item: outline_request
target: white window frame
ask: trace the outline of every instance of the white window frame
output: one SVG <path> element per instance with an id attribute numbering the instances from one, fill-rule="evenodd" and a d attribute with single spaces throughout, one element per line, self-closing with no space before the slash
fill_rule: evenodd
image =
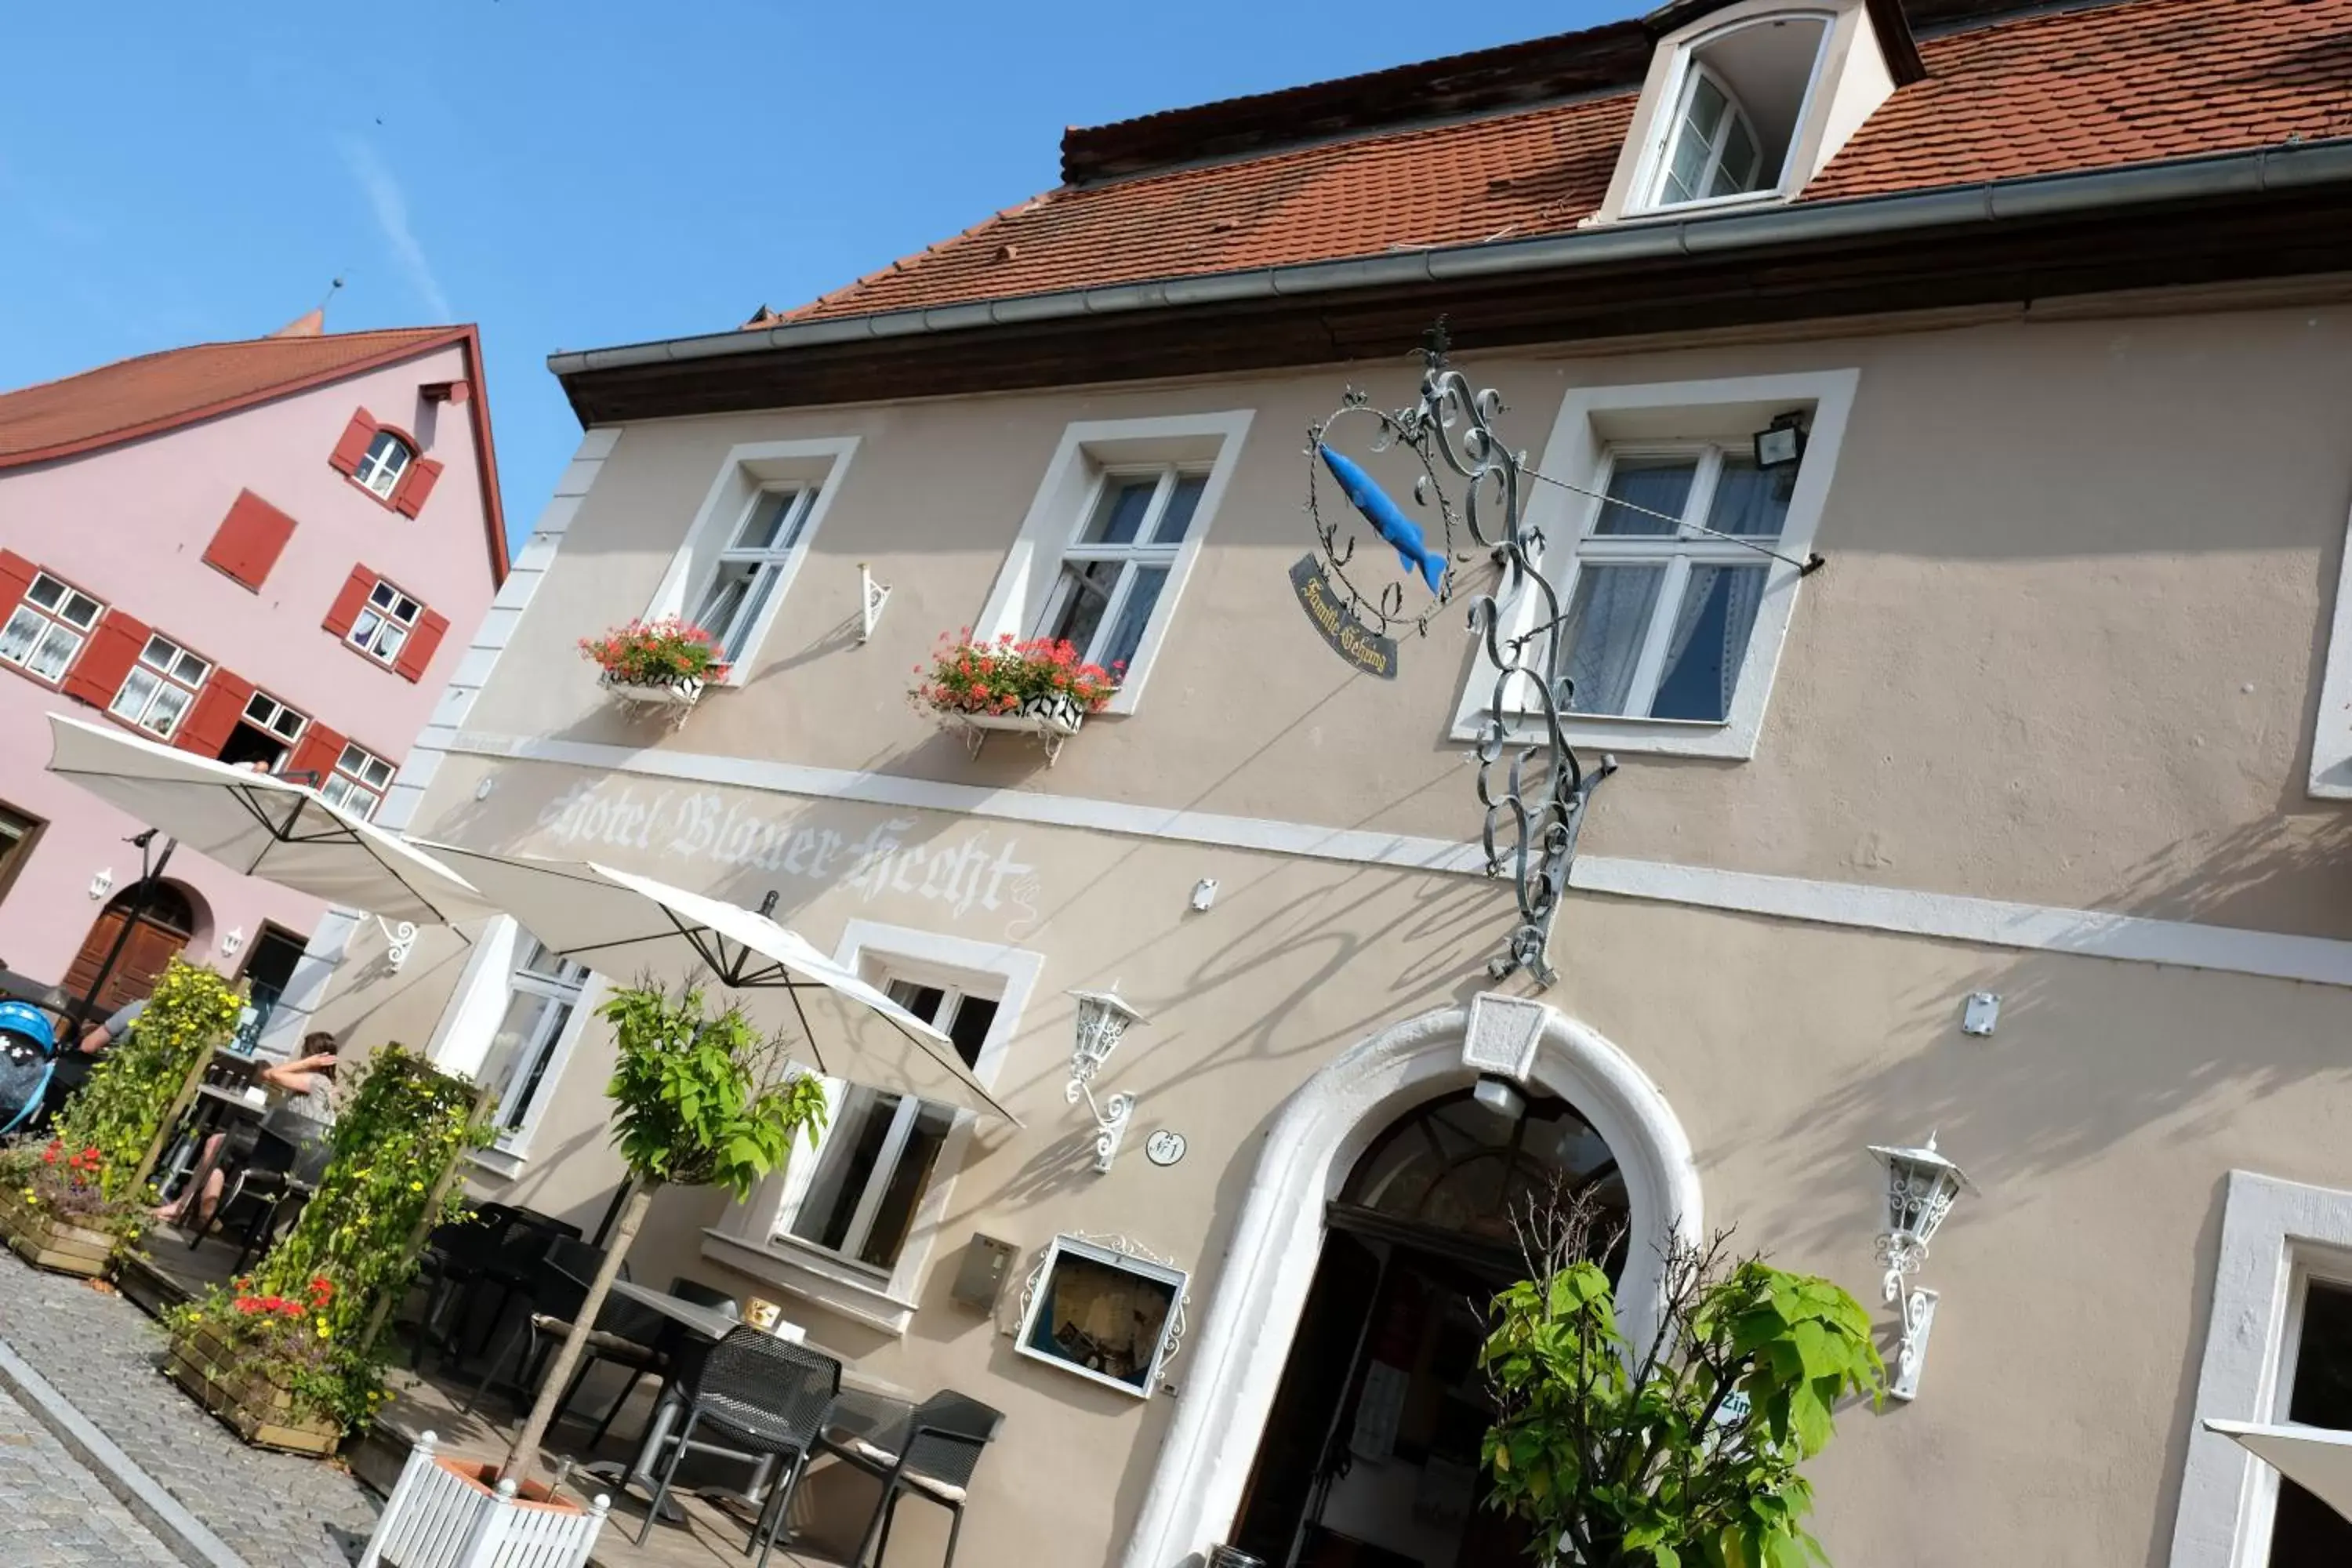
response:
<path id="1" fill-rule="evenodd" d="M 1765 146 L 1745 105 L 1730 83 L 1694 56 L 1685 67 L 1680 90 L 1667 117 L 1667 128 L 1653 169 L 1651 185 L 1643 205 L 1651 210 L 1677 209 L 1739 200 L 1775 191 L 1780 184 L 1779 172 L 1769 181 L 1764 180 Z M 1672 174 L 1675 147 L 1685 134 L 1691 103 L 1702 83 L 1711 83 L 1727 106 L 1696 180 L 1698 191 L 1706 192 L 1718 173 L 1734 127 L 1745 127 L 1757 161 L 1756 184 L 1719 195 L 1696 195 L 1677 199 L 1669 197 L 1666 187 Z M 1785 171 L 1788 153 L 1784 149 L 1782 163 Z"/>
<path id="2" fill-rule="evenodd" d="M 427 1057 L 445 1071 L 481 1080 L 495 1068 L 510 1070 L 512 1065 L 489 1060 L 510 1000 L 530 936 L 511 916 L 499 915 L 485 921 L 467 955 L 465 968 L 428 1043 Z M 512 1179 L 524 1171 L 536 1132 L 543 1121 L 608 984 L 604 976 L 593 969 L 583 984 L 569 1019 L 553 1044 L 537 1097 L 520 1127 L 501 1130 L 490 1145 L 469 1153 L 471 1163 L 500 1178 Z"/>
<path id="3" fill-rule="evenodd" d="M 381 576 L 372 587 L 345 640 L 363 654 L 388 668 L 396 668 L 398 658 L 426 608 L 422 599 Z M 412 606 L 412 615 L 404 620 L 398 614 L 398 605 L 404 602 Z M 393 604 L 380 606 L 376 602 L 377 595 L 389 593 Z M 386 633 L 397 633 L 387 645 Z"/>
<path id="4" fill-rule="evenodd" d="M 2313 799 L 2352 799 L 2352 519 L 2347 519 L 2345 552 L 2340 563 L 2315 718 L 2307 792 Z"/>
<path id="5" fill-rule="evenodd" d="M 240 710 L 237 723 L 249 725 L 269 735 L 283 744 L 284 752 L 276 772 L 281 772 L 292 760 L 298 747 L 312 723 L 312 718 L 264 689 L 256 688 Z M 277 713 L 292 715 L 299 721 L 291 734 L 277 729 L 273 723 L 254 719 L 252 713 L 255 703 L 267 702 Z"/>
<path id="6" fill-rule="evenodd" d="M 1104 668 L 1117 682 L 1124 679 L 1123 670 L 1113 669 L 1107 645 L 1123 617 L 1140 572 L 1157 568 L 1171 576 L 1184 543 L 1148 543 L 1159 529 L 1179 484 L 1188 479 L 1202 479 L 1205 488 L 1206 471 L 1198 466 L 1171 463 L 1106 466 L 1097 469 L 1094 485 L 1061 555 L 1063 567 L 1029 636 L 1050 636 L 1078 590 L 1066 569 L 1074 563 L 1117 563 L 1121 569 L 1087 647 L 1076 649 L 1081 660 Z M 1125 543 L 1088 542 L 1081 537 L 1115 489 L 1150 479 L 1155 489 L 1137 526 L 1135 541 Z"/>
<path id="7" fill-rule="evenodd" d="M 0 631 L 21 616 L 30 616 L 45 624 L 26 648 L 27 655 L 37 651 L 56 629 L 72 638 L 72 647 L 56 677 L 43 676 L 28 660 L 0 655 L 1 658 L 37 681 L 54 687 L 60 686 L 69 675 L 95 629 L 107 614 L 108 605 L 47 571 L 37 570 L 34 579 L 5 621 L 0 621 Z M 45 583 L 57 585 L 59 602 L 55 610 L 37 604 L 34 596 Z M 68 614 L 76 597 L 95 606 L 86 624 L 75 622 Z"/>
<path id="8" fill-rule="evenodd" d="M 1119 715 L 1135 711 L 1234 472 L 1255 410 L 1243 409 L 1216 413 L 1074 423 L 1066 426 L 972 630 L 976 640 L 1037 636 L 1046 623 L 1046 612 L 1060 590 L 1064 558 L 1090 515 L 1106 472 L 1162 465 L 1205 476 L 1204 489 L 1134 655 L 1105 711 Z"/>
<path id="9" fill-rule="evenodd" d="M 1811 9 L 1760 9 L 1672 45 L 1671 67 L 1647 118 L 1637 121 L 1636 131 L 1643 139 L 1622 216 L 1632 218 L 1660 215 L 1681 216 L 1737 206 L 1786 202 L 1795 194 L 1791 174 L 1812 132 L 1841 21 L 1838 12 Z M 1757 190 L 1669 203 L 1661 200 L 1670 153 L 1679 129 L 1695 72 L 1713 76 L 1728 100 L 1745 115 L 1745 103 L 1724 79 L 1698 58 L 1703 50 L 1748 27 L 1798 21 L 1819 24 L 1820 35 L 1804 92 L 1779 168 Z M 1596 219 L 1610 216 L 1606 203 Z"/>
<path id="10" fill-rule="evenodd" d="M 192 710 L 214 668 L 212 663 L 172 638 L 152 631 L 137 659 L 109 704 L 108 711 L 129 724 L 168 742 Z M 150 722 L 155 699 L 167 687 L 184 692 L 186 700 L 169 727 L 160 728 Z M 131 693 L 131 679 L 143 670 L 153 682 L 143 699 L 135 704 L 135 711 L 125 707 L 123 700 Z M 177 673 L 176 667 L 182 659 L 193 660 L 202 668 L 192 680 Z M 171 651 L 161 665 L 151 662 L 148 657 L 159 642 Z"/>
<path id="11" fill-rule="evenodd" d="M 801 558 L 810 521 L 823 490 L 815 485 L 778 483 L 763 486 L 738 520 L 688 605 L 688 618 L 717 640 L 730 665 L 755 651 L 760 635 L 782 586 Z M 728 626 L 711 625 L 701 607 L 717 589 L 721 574 L 734 568 L 750 568 L 751 579 L 743 602 Z M 772 500 L 779 496 L 788 497 L 779 519 L 776 536 L 783 542 L 756 547 L 741 543 L 740 533 Z M 740 631 L 741 647 L 731 654 L 725 651 L 735 626 L 749 608 L 752 618 Z M 764 594 L 761 588 L 761 578 L 769 579 Z"/>
<path id="12" fill-rule="evenodd" d="M 805 488 L 814 493 L 795 543 L 776 563 L 773 587 L 723 678 L 710 684 L 738 688 L 747 680 L 836 497 L 844 484 L 861 438 L 844 437 L 742 444 L 730 447 L 682 542 L 677 546 L 644 615 L 646 621 L 691 616 L 709 589 L 724 553 L 766 494 L 779 489 Z"/>
<path id="13" fill-rule="evenodd" d="M 1767 426 L 1777 414 L 1801 408 L 1809 413 L 1808 440 L 1779 539 L 1769 546 L 1788 563 L 1736 545 L 1725 547 L 1767 566 L 1766 583 L 1728 712 L 1723 722 L 1570 714 L 1562 726 L 1571 743 L 1602 750 L 1744 760 L 1753 756 L 1801 584 L 1797 565 L 1812 549 L 1849 423 L 1861 373 L 1845 368 L 1753 377 L 1574 388 L 1568 393 L 1536 468 L 1591 492 L 1602 489 L 1610 450 L 1712 442 L 1728 445 Z M 1526 519 L 1554 544 L 1539 563 L 1554 585 L 1562 613 L 1570 603 L 1585 525 L 1599 503 L 1560 486 L 1534 482 L 1526 487 Z M 1475 741 L 1482 734 L 1497 673 L 1480 645 L 1455 711 L 1453 737 Z M 1542 596 L 1528 591 L 1502 607 L 1504 635 L 1515 635 L 1535 625 Z M 1512 734 L 1532 739 L 1538 726 L 1523 715 L 1512 716 Z"/>
<path id="14" fill-rule="evenodd" d="M 399 432 L 379 426 L 352 472 L 353 480 L 381 500 L 390 500 L 419 455 L 413 447 Z M 402 456 L 398 465 L 392 464 L 387 457 L 379 457 L 379 449 L 388 440 Z"/>
<path id="15" fill-rule="evenodd" d="M 886 1279 L 877 1270 L 790 1235 L 790 1226 L 814 1179 L 824 1132 L 801 1134 L 785 1166 L 705 1233 L 704 1257 L 894 1336 L 905 1334 L 917 1307 L 917 1294 L 978 1121 L 971 1111 L 959 1111 L 936 1162 L 932 1179 L 919 1202 L 898 1261 Z M 861 920 L 851 920 L 836 949 L 835 961 L 856 973 L 934 983 L 939 976 L 986 977 L 996 982 L 998 1008 L 971 1071 L 978 1082 L 993 1089 L 1044 968 L 1042 955 L 1026 950 Z M 828 1107 L 837 1102 L 840 1085 L 827 1081 Z"/>
<path id="16" fill-rule="evenodd" d="M 2278 1489 L 2277 1472 L 2225 1436 L 2204 1429 L 2207 1418 L 2283 1424 L 2291 1394 L 2305 1294 L 2312 1279 L 2352 1285 L 2352 1192 L 2308 1186 L 2239 1169 L 2229 1177 L 2212 1295 L 2168 1568 L 2262 1568 L 2267 1562 Z"/>
<path id="17" fill-rule="evenodd" d="M 355 742 L 346 742 L 331 768 L 329 778 L 320 784 L 320 795 L 327 796 L 331 786 L 341 784 L 341 799 L 329 797 L 329 803 L 366 821 L 372 821 L 398 772 L 388 761 Z M 384 771 L 384 783 L 379 786 L 366 778 L 366 767 L 372 763 Z M 364 807 L 354 811 L 351 801 L 364 800 Z"/>

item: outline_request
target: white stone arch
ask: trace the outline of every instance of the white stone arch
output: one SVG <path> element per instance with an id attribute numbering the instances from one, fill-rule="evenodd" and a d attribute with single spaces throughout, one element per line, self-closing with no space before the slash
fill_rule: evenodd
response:
<path id="1" fill-rule="evenodd" d="M 1270 1126 L 1197 1336 L 1186 1348 L 1192 1363 L 1123 1560 L 1123 1568 L 1175 1568 L 1202 1555 L 1231 1529 L 1322 1249 L 1326 1207 L 1370 1141 L 1412 1106 L 1495 1074 L 1570 1101 L 1609 1143 L 1625 1179 L 1633 1240 L 1619 1292 L 1622 1324 L 1636 1343 L 1655 1319 L 1661 1246 L 1670 1238 L 1701 1237 L 1701 1188 L 1688 1141 L 1660 1091 L 1627 1056 L 1596 1032 L 1540 1002 L 1488 994 L 1393 1026 L 1358 1044 L 1322 1069 L 1283 1103 Z"/>

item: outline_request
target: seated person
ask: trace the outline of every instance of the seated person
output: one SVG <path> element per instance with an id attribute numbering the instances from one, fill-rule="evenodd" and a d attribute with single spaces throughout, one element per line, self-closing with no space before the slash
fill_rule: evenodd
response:
<path id="1" fill-rule="evenodd" d="M 268 1091 L 270 1110 L 283 1110 L 315 1127 L 316 1141 L 323 1142 L 333 1124 L 336 1111 L 331 1100 L 332 1074 L 336 1063 L 337 1039 L 331 1032 L 315 1031 L 305 1037 L 300 1058 L 260 1068 L 256 1079 Z M 190 1224 L 198 1230 L 209 1226 L 226 1186 L 229 1163 L 242 1163 L 253 1151 L 256 1128 L 249 1123 L 229 1133 L 214 1133 L 207 1141 L 179 1198 L 157 1210 L 155 1218 L 173 1225 Z M 230 1159 L 221 1158 L 226 1144 Z"/>
<path id="2" fill-rule="evenodd" d="M 142 998 L 121 1006 L 102 1021 L 87 1027 L 71 1047 L 59 1050 L 37 1126 L 45 1125 L 87 1080 L 93 1067 L 105 1051 L 126 1037 L 133 1023 L 147 1009 L 148 1002 Z"/>

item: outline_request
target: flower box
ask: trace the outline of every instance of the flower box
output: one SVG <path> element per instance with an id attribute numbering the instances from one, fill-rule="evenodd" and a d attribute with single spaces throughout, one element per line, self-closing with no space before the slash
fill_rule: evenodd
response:
<path id="1" fill-rule="evenodd" d="M 599 685 L 617 700 L 633 704 L 653 707 L 691 707 L 698 701 L 705 688 L 705 680 L 696 677 L 682 677 L 658 681 L 646 681 L 623 679 L 609 670 L 599 676 Z"/>
<path id="2" fill-rule="evenodd" d="M 609 1510 L 609 1497 L 600 1495 L 583 1509 L 535 1486 L 517 1489 L 515 1483 L 496 1481 L 496 1467 L 437 1454 L 436 1435 L 428 1431 L 416 1439 L 357 1568 L 580 1568 L 586 1563 Z"/>
<path id="3" fill-rule="evenodd" d="M 28 1204 L 16 1192 L 0 1194 L 0 1238 L 28 1262 L 43 1269 L 85 1278 L 100 1278 L 106 1272 L 117 1246 L 117 1236 L 107 1230 L 89 1227 Z"/>
<path id="4" fill-rule="evenodd" d="M 961 722 L 977 729 L 1065 737 L 1076 733 L 1084 719 L 1084 710 L 1075 700 L 1065 695 L 1054 694 L 1028 699 L 1012 712 L 997 713 L 978 712 L 955 715 Z"/>
<path id="5" fill-rule="evenodd" d="M 167 1366 L 169 1375 L 195 1400 L 251 1446 L 320 1456 L 331 1454 L 341 1445 L 344 1433 L 339 1421 L 301 1407 L 289 1389 L 262 1372 L 236 1370 L 236 1352 L 208 1329 L 201 1327 L 173 1338 Z"/>

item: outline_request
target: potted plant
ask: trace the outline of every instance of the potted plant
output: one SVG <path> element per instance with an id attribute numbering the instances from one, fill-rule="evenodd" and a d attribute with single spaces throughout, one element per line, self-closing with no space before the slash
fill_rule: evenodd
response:
<path id="1" fill-rule="evenodd" d="M 530 1468 L 604 1302 L 657 1190 L 665 1184 L 722 1187 L 740 1201 L 783 1161 L 801 1129 L 821 1124 L 826 1111 L 821 1079 L 788 1072 L 781 1038 L 762 1036 L 733 1007 L 710 1016 L 700 991 L 690 987 L 676 996 L 642 985 L 617 992 L 597 1012 L 614 1026 L 616 1063 L 607 1091 L 614 1105 L 613 1138 L 625 1163 L 630 1193 L 613 1226 L 602 1265 L 573 1317 L 573 1327 L 544 1374 L 534 1404 L 502 1465 L 493 1469 L 436 1454 L 429 1442 L 413 1450 L 361 1563 L 373 1568 L 502 1568 L 509 1564 L 583 1562 L 602 1526 L 607 1500 L 582 1508 L 530 1483 Z"/>
<path id="2" fill-rule="evenodd" d="M 999 730 L 1034 733 L 1048 740 L 1049 749 L 1077 731 L 1084 717 L 1103 708 L 1117 691 L 1118 663 L 1110 669 L 1082 660 L 1074 643 L 1048 637 L 1020 641 L 1006 633 L 991 641 L 974 641 L 968 627 L 955 637 L 941 635 L 929 667 L 915 667 L 919 679 L 908 694 L 917 706 L 940 715 L 944 721 L 974 731 Z"/>
<path id="3" fill-rule="evenodd" d="M 1496 1299 L 1495 1329 L 1480 1357 L 1497 1413 L 1482 1447 L 1490 1505 L 1528 1523 L 1534 1561 L 1605 1568 L 1755 1568 L 1826 1560 L 1801 1521 L 1811 1506 L 1811 1489 L 1798 1469 L 1831 1439 L 1832 1407 L 1850 1395 L 1877 1397 L 1885 1376 L 1866 1310 L 1834 1282 L 1778 1270 L 1753 1256 L 1733 1262 L 1724 1234 L 1704 1247 L 1678 1244 L 1664 1256 L 1659 1321 L 1639 1343 L 1629 1343 L 1616 1319 L 1612 1283 L 1598 1262 L 1622 1237 L 1596 1233 L 1594 1204 L 1580 1197 L 1530 1218 L 1530 1278 Z"/>
<path id="4" fill-rule="evenodd" d="M 386 1045 L 368 1058 L 337 1120 L 320 1185 L 290 1232 L 268 1252 L 251 1276 L 173 1310 L 165 1318 L 173 1339 L 169 1373 L 199 1402 L 255 1445 L 324 1454 L 364 1426 L 383 1398 L 383 1326 L 414 1278 L 425 1236 L 449 1214 L 457 1160 L 491 1136 L 480 1091 L 397 1045 Z"/>
<path id="5" fill-rule="evenodd" d="M 102 1276 L 116 1250 L 144 1233 L 149 1207 L 144 1202 L 107 1195 L 104 1152 L 92 1144 L 72 1147 L 58 1137 L 45 1143 L 26 1139 L 0 1149 L 0 1239 L 37 1268 L 88 1278 Z"/>
<path id="6" fill-rule="evenodd" d="M 15 1249 L 41 1267 L 92 1278 L 104 1272 L 112 1257 L 139 1239 L 154 1200 L 147 1180 L 171 1127 L 194 1097 L 214 1050 L 229 1038 L 243 1010 L 244 993 L 213 971 L 175 958 L 169 963 L 123 1040 L 108 1051 L 58 1119 L 52 1142 L 16 1144 L 0 1155 L 0 1234 Z"/>
<path id="7" fill-rule="evenodd" d="M 600 685 L 624 701 L 659 706 L 690 706 L 698 699 L 706 682 L 726 673 L 724 654 L 715 636 L 675 616 L 654 621 L 638 620 L 579 643 L 584 656 L 600 668 Z"/>

